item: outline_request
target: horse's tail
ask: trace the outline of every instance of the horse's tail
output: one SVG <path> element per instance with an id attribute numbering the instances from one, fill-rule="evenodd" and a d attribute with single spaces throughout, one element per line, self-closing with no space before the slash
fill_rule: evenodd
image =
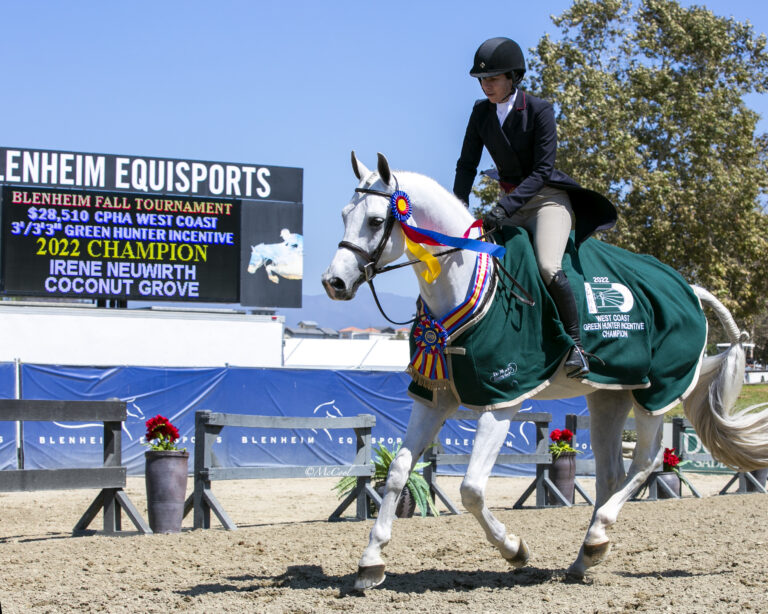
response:
<path id="1" fill-rule="evenodd" d="M 711 293 L 697 286 L 691 286 L 694 292 L 703 304 L 713 309 L 728 335 L 732 347 L 721 353 L 703 359 L 697 384 L 683 404 L 685 413 L 703 444 L 715 459 L 727 465 L 743 471 L 749 471 L 768 466 L 768 409 L 756 405 L 733 413 L 733 408 L 743 385 L 745 366 L 745 354 L 742 344 L 748 337 L 747 332 L 740 332 L 730 312 Z"/>

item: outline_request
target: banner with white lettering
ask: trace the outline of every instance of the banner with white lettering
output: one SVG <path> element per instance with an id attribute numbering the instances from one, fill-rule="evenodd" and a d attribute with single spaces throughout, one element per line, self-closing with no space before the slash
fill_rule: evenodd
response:
<path id="1" fill-rule="evenodd" d="M 275 201 L 302 202 L 303 170 L 298 168 L 236 163 L 60 151 L 5 147 L 0 147 L 0 183 L 18 184 L 30 186 L 159 194 L 172 194 L 202 197 L 266 199 Z"/>
<path id="2" fill-rule="evenodd" d="M 0 470 L 13 469 L 17 469 L 16 422 L 0 421 Z M 5 399 L 11 399 L 15 398 L 16 365 L 12 363 L 0 363 L 0 398 Z"/>
<path id="3" fill-rule="evenodd" d="M 119 398 L 127 402 L 128 418 L 123 431 L 123 460 L 132 475 L 142 474 L 144 469 L 143 440 L 146 420 L 158 414 L 165 416 L 178 427 L 182 437 L 181 445 L 191 451 L 194 447 L 194 412 L 198 410 L 257 415 L 310 417 L 347 417 L 367 413 L 376 416 L 372 442 L 392 448 L 402 443 L 412 403 L 407 394 L 408 376 L 403 373 L 381 372 L 235 368 L 197 369 L 171 369 L 132 367 L 100 368 L 36 365 L 22 365 L 23 397 L 44 399 L 99 400 Z M 300 465 L 315 466 L 351 463 L 355 455 L 355 436 L 352 430 L 264 429 L 224 427 L 213 450 L 222 466 L 267 466 Z M 102 425 L 62 423 L 25 423 L 24 448 L 27 469 L 99 465 L 103 454 Z M 448 420 L 439 434 L 440 444 L 447 453 L 469 453 L 474 442 L 475 422 L 470 420 Z M 566 413 L 585 413 L 586 405 L 583 399 L 566 401 L 526 402 L 522 411 L 545 411 L 553 414 L 552 428 L 563 428 Z M 513 423 L 502 451 L 526 453 L 535 450 L 535 429 L 533 423 Z M 508 465 L 495 467 L 494 475 L 533 475 L 535 465 Z M 588 438 L 580 435 L 579 448 L 585 452 L 584 458 L 592 458 Z M 442 472 L 463 474 L 464 466 Z"/>

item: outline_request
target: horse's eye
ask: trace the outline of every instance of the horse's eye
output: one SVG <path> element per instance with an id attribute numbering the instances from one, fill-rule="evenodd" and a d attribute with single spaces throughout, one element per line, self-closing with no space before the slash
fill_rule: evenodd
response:
<path id="1" fill-rule="evenodd" d="M 384 218 L 378 217 L 371 217 L 368 221 L 369 226 L 373 228 L 377 228 L 381 226 L 384 222 Z"/>

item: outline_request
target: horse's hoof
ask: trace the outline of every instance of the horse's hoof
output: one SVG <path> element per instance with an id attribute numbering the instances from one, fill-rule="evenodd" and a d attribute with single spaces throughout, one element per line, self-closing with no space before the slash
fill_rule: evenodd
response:
<path id="1" fill-rule="evenodd" d="M 515 556 L 510 558 L 506 558 L 509 564 L 516 569 L 525 566 L 529 560 L 530 554 L 528 547 L 525 541 L 521 538 L 519 543 L 518 550 Z"/>
<path id="2" fill-rule="evenodd" d="M 376 564 L 378 565 L 363 566 L 359 566 L 357 576 L 354 587 L 355 591 L 361 591 L 378 586 L 383 582 L 386 576 L 385 573 L 385 564 Z"/>
<path id="3" fill-rule="evenodd" d="M 568 582 L 583 582 L 585 575 L 583 569 L 573 565 L 567 569 L 565 575 L 565 580 Z"/>
<path id="4" fill-rule="evenodd" d="M 611 548 L 611 541 L 609 540 L 599 544 L 584 544 L 584 557 L 587 568 L 593 566 L 599 563 L 606 558 Z"/>

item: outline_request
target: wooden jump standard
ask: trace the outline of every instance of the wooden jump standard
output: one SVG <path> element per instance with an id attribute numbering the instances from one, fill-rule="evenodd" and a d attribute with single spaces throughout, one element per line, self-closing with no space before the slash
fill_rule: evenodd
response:
<path id="1" fill-rule="evenodd" d="M 147 534 L 153 533 L 124 491 L 126 483 L 126 467 L 122 465 L 121 429 L 126 417 L 126 404 L 122 401 L 0 400 L 0 421 L 89 422 L 104 422 L 104 443 L 103 466 L 94 468 L 24 469 L 0 471 L 0 491 L 11 492 L 25 491 L 100 488 L 100 492 L 73 529 L 73 533 L 84 532 L 102 509 L 104 533 L 115 533 L 121 530 L 121 507 L 139 532 Z"/>
<path id="2" fill-rule="evenodd" d="M 284 417 L 218 413 L 207 411 L 196 411 L 195 419 L 194 493 L 185 501 L 184 516 L 194 509 L 193 528 L 210 528 L 210 511 L 214 512 L 225 529 L 232 530 L 237 528 L 213 494 L 210 483 L 215 480 L 241 479 L 328 477 L 357 476 L 357 485 L 331 515 L 329 520 L 338 520 L 343 512 L 353 501 L 357 500 L 356 517 L 364 520 L 367 516 L 367 496 L 380 504 L 380 498 L 369 483 L 374 470 L 371 460 L 371 430 L 375 423 L 375 415 L 363 414 L 353 417 L 324 418 L 318 417 Z M 213 446 L 220 431 L 225 426 L 274 429 L 352 429 L 356 436 L 356 455 L 351 465 L 276 466 L 268 467 L 249 466 L 243 467 L 217 467 Z"/>

